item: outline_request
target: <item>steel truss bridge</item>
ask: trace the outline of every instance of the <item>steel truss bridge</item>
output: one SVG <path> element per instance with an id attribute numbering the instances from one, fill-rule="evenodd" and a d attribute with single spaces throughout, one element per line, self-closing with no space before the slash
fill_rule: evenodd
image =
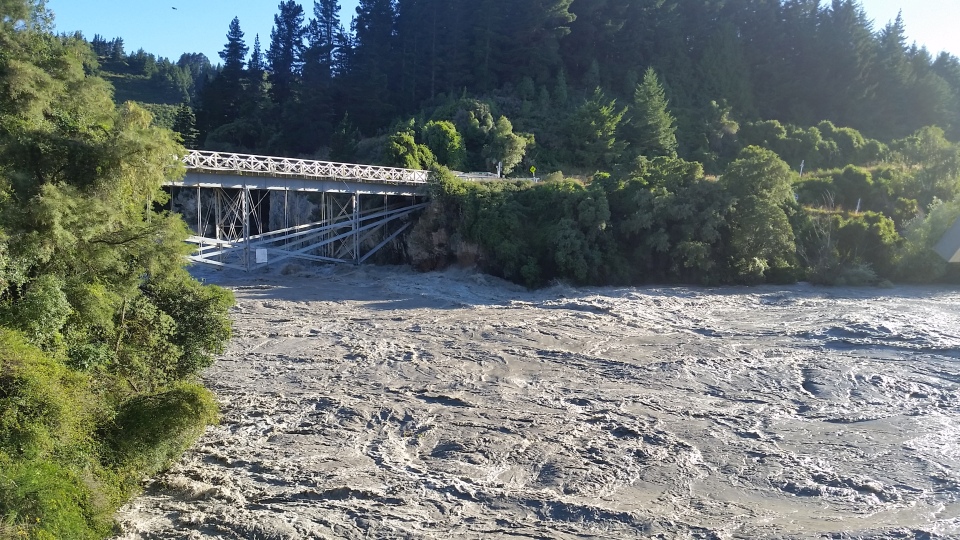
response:
<path id="1" fill-rule="evenodd" d="M 191 151 L 182 159 L 188 171 L 182 180 L 165 184 L 171 193 L 171 207 L 182 214 L 195 233 L 186 241 L 197 246 L 190 260 L 199 263 L 247 271 L 293 259 L 327 262 L 361 264 L 395 239 L 412 224 L 412 214 L 425 207 L 428 171 L 219 152 Z"/>

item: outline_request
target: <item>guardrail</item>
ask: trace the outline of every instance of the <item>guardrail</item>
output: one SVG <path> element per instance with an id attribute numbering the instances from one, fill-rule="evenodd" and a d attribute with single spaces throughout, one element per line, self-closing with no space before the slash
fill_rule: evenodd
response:
<path id="1" fill-rule="evenodd" d="M 324 178 L 345 179 L 383 183 L 412 184 L 427 184 L 429 176 L 429 171 L 355 164 L 295 159 L 277 157 L 192 150 L 184 157 L 183 161 L 188 170 L 216 172 L 231 172 L 241 174 L 274 175 L 307 178 Z"/>

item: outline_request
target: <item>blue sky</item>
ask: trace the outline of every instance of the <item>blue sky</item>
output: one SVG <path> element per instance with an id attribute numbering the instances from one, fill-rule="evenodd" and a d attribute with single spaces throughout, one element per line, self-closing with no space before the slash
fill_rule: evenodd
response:
<path id="1" fill-rule="evenodd" d="M 259 34 L 262 46 L 266 49 L 279 0 L 47 0 L 48 7 L 55 12 L 57 30 L 64 32 L 81 31 L 89 39 L 98 33 L 108 39 L 122 36 L 128 53 L 141 48 L 148 52 L 175 60 L 184 52 L 203 52 L 216 65 L 220 60 L 217 54 L 223 47 L 228 26 L 234 16 L 238 16 L 248 46 L 252 47 L 255 35 Z M 901 8 L 909 39 L 927 47 L 933 54 L 945 50 L 960 57 L 960 33 L 955 29 L 960 17 L 960 0 L 861 0 L 876 30 L 895 18 Z M 357 0 L 340 0 L 342 21 L 347 27 L 355 11 Z M 313 0 L 303 0 L 303 4 L 308 17 L 312 14 Z"/>

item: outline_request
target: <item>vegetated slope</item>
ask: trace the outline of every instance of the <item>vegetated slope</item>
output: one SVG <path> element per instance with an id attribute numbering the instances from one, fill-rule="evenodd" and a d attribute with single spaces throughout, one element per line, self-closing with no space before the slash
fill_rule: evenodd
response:
<path id="1" fill-rule="evenodd" d="M 483 3 L 459 1 L 395 2 L 363 0 L 350 31 L 345 30 L 335 1 L 322 0 L 308 13 L 296 2 L 281 3 L 269 44 L 248 46 L 239 19 L 230 20 L 217 71 L 187 54 L 173 67 L 194 77 L 192 108 L 178 108 L 175 125 L 187 146 L 218 150 L 304 156 L 422 168 L 497 171 L 520 178 L 581 181 L 540 188 L 518 185 L 454 190 L 471 198 L 475 213 L 424 224 L 444 246 L 415 237 L 410 241 L 437 255 L 413 262 L 426 268 L 449 263 L 463 249 L 492 273 L 534 286 L 558 277 L 582 283 L 814 281 L 828 283 L 881 283 L 887 280 L 939 280 L 956 278 L 929 248 L 957 215 L 960 166 L 960 60 L 948 53 L 936 57 L 905 42 L 906 23 L 899 19 L 875 29 L 858 3 L 845 0 L 826 5 L 795 0 L 755 3 L 623 2 L 578 1 Z M 95 45 L 102 55 L 144 67 L 167 65 L 140 51 L 125 57 L 101 37 Z M 537 195 L 553 200 L 561 206 L 538 205 Z M 465 209 L 458 195 L 444 201 Z"/>
<path id="2" fill-rule="evenodd" d="M 497 171 L 520 177 L 581 181 L 548 187 L 510 186 L 459 189 L 444 204 L 473 205 L 475 213 L 427 222 L 422 226 L 453 241 L 432 246 L 423 236 L 410 241 L 434 255 L 412 261 L 425 268 L 450 263 L 464 249 L 488 271 L 534 287 L 558 278 L 584 283 L 635 283 L 653 281 L 750 283 L 807 279 L 824 283 L 881 283 L 891 280 L 950 280 L 957 276 L 929 249 L 960 212 L 956 203 L 960 183 L 960 60 L 946 53 L 935 58 L 905 41 L 905 22 L 899 19 L 875 30 L 859 4 L 846 0 L 826 5 L 794 1 L 713 4 L 668 2 L 522 1 L 498 11 L 469 2 L 361 2 L 350 33 L 342 28 L 336 1 L 317 1 L 311 15 L 295 2 L 281 3 L 269 45 L 248 47 L 239 19 L 230 21 L 218 70 L 196 55 L 185 55 L 175 64 L 141 51 L 125 54 L 121 39 L 94 38 L 93 47 L 124 90 L 158 102 L 177 92 L 190 98 L 190 106 L 153 105 L 158 121 L 175 127 L 188 147 L 316 157 L 419 168 Z M 539 205 L 534 198 L 546 197 L 560 206 Z"/>
<path id="3" fill-rule="evenodd" d="M 87 73 L 96 65 L 89 44 L 77 36 L 54 36 L 41 3 L 17 0 L 0 5 L 0 163 L 0 538 L 103 538 L 112 532 L 112 512 L 137 489 L 142 478 L 162 470 L 217 418 L 217 405 L 209 391 L 198 384 L 195 374 L 210 364 L 230 336 L 230 292 L 198 283 L 184 270 L 184 244 L 188 232 L 181 218 L 156 210 L 166 199 L 160 185 L 183 172 L 177 157 L 184 152 L 170 131 L 156 128 L 148 112 L 130 102 L 116 107 L 108 83 Z"/>

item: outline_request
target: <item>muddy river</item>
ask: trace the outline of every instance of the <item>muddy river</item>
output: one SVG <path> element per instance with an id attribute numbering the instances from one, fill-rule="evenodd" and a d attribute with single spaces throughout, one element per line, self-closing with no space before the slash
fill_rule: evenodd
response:
<path id="1" fill-rule="evenodd" d="M 206 273 L 202 277 L 236 291 L 235 337 L 228 351 L 204 376 L 221 401 L 223 417 L 174 468 L 150 483 L 118 516 L 124 539 L 472 538 L 613 539 L 636 538 L 960 538 L 960 290 L 939 287 L 827 288 L 808 286 L 733 288 L 576 288 L 560 285 L 534 292 L 467 270 L 420 274 L 402 268 L 336 267 L 284 276 Z"/>

